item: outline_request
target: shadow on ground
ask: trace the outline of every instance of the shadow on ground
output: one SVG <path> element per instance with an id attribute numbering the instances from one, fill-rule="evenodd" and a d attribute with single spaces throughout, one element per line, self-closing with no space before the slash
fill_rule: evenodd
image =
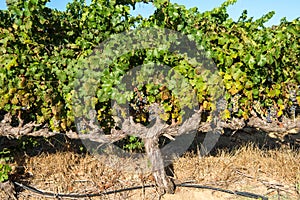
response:
<path id="1" fill-rule="evenodd" d="M 229 129 L 225 129 L 223 134 L 220 137 L 214 148 L 210 151 L 209 155 L 215 155 L 218 151 L 223 150 L 228 150 L 229 152 L 244 146 L 248 144 L 252 144 L 262 150 L 268 150 L 284 148 L 288 147 L 291 149 L 300 149 L 300 132 L 290 133 L 269 133 L 252 128 L 243 128 L 245 129 L 234 131 Z M 196 153 L 199 149 L 204 140 L 206 133 L 199 132 L 196 137 L 194 141 L 189 150 Z"/>

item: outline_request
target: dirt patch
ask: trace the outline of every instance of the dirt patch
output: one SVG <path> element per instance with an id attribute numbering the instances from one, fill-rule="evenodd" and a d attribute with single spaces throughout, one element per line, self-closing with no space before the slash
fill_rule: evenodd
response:
<path id="1" fill-rule="evenodd" d="M 199 157 L 196 150 L 187 153 L 176 160 L 170 170 L 175 183 L 189 182 L 193 184 L 197 184 L 235 191 L 248 192 L 265 196 L 272 200 L 283 199 L 300 199 L 300 154 L 295 145 L 300 145 L 296 142 L 292 143 L 285 143 L 287 136 L 273 138 L 266 135 L 256 135 L 255 139 L 251 138 L 252 133 L 242 133 L 248 137 L 243 137 L 242 134 L 236 133 L 220 138 L 223 142 L 219 143 L 213 153 L 204 157 Z M 123 163 L 130 164 L 130 161 L 120 160 L 120 167 L 110 167 L 103 160 L 94 157 L 88 154 L 80 154 L 73 151 L 46 151 L 33 155 L 21 154 L 15 158 L 14 169 L 12 176 L 12 180 L 29 185 L 40 190 L 55 193 L 78 194 L 85 194 L 98 193 L 136 186 L 143 186 L 154 184 L 154 180 L 150 173 L 144 173 L 140 170 L 126 172 L 121 170 Z M 172 199 L 245 199 L 249 198 L 206 189 L 187 188 L 177 187 L 175 194 L 167 194 L 161 198 L 165 200 Z M 158 199 L 159 197 L 154 187 L 128 191 L 89 198 L 87 197 L 81 199 Z M 58 199 L 56 198 L 44 197 L 16 186 L 18 199 Z M 288 135 L 289 137 L 297 136 L 297 134 Z M 6 198 L 2 191 L 2 199 Z M 251 141 L 252 145 L 246 144 L 247 142 Z M 224 143 L 226 138 L 227 143 Z"/>

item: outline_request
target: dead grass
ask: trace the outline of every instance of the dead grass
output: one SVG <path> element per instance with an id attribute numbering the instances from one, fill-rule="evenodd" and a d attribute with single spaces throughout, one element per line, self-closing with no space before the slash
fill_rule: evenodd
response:
<path id="1" fill-rule="evenodd" d="M 24 168 L 25 166 L 25 174 L 29 177 L 23 180 L 29 181 L 31 185 L 42 190 L 50 191 L 56 193 L 76 193 L 80 194 L 99 193 L 108 190 L 113 190 L 128 187 L 139 184 L 141 184 L 142 180 L 139 175 L 134 173 L 130 174 L 122 172 L 117 169 L 113 169 L 107 166 L 100 160 L 90 155 L 80 155 L 69 152 L 63 152 L 65 153 L 48 154 L 44 154 L 34 157 L 29 157 L 25 159 Z M 22 191 L 20 195 L 19 199 L 47 199 L 40 196 L 37 196 L 27 191 Z M 120 193 L 115 195 L 107 196 L 104 198 L 121 199 L 128 199 L 128 193 Z"/>
<path id="2" fill-rule="evenodd" d="M 290 199 L 300 198 L 299 194 L 300 190 L 295 188 L 300 184 L 300 156 L 299 152 L 291 149 L 272 150 L 264 151 L 257 148 L 252 145 L 248 145 L 230 153 L 221 150 L 216 156 L 210 156 L 200 159 L 192 155 L 188 155 L 176 161 L 174 165 L 174 169 L 177 179 L 182 180 L 189 179 L 206 185 L 217 186 L 234 190 L 239 190 L 262 194 L 271 197 L 278 195 L 289 197 L 292 197 Z"/>
<path id="3" fill-rule="evenodd" d="M 219 187 L 225 189 L 245 191 L 268 196 L 271 199 L 278 199 L 279 195 L 283 199 L 300 199 L 299 189 L 300 185 L 300 156 L 299 152 L 291 149 L 271 150 L 260 150 L 252 145 L 248 145 L 231 152 L 221 151 L 215 156 L 209 156 L 200 158 L 194 154 L 187 154 L 174 162 L 174 177 L 177 182 L 181 182 L 190 181 L 201 184 Z M 40 189 L 60 193 L 92 193 L 123 188 L 138 185 L 153 183 L 153 179 L 150 174 L 142 174 L 137 171 L 129 172 L 122 171 L 117 168 L 112 169 L 100 160 L 88 155 L 83 156 L 69 152 L 64 153 L 48 154 L 42 154 L 38 156 L 22 158 L 23 162 L 24 171 L 23 175 L 18 177 L 19 181 L 27 182 L 31 185 Z M 194 189 L 177 188 L 175 195 L 167 195 L 162 199 L 246 199 L 239 197 L 206 190 Z M 90 199 L 157 199 L 157 195 L 154 188 L 149 189 L 127 192 L 92 198 Z M 19 199 L 48 199 L 23 190 L 19 194 Z"/>

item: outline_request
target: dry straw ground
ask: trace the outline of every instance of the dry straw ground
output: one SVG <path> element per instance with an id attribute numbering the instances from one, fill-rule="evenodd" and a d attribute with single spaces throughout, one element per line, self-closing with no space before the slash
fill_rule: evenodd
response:
<path id="1" fill-rule="evenodd" d="M 175 161 L 173 165 L 173 177 L 176 183 L 190 181 L 194 183 L 222 188 L 232 190 L 236 190 L 255 193 L 266 196 L 272 200 L 282 199 L 287 200 L 291 200 L 300 199 L 300 154 L 298 149 L 292 149 L 287 145 L 282 145 L 271 148 L 270 146 L 262 148 L 259 143 L 253 144 L 243 144 L 238 147 L 229 149 L 218 147 L 215 152 L 205 157 L 199 157 L 196 153 L 188 152 L 183 156 Z M 23 155 L 19 158 L 23 162 L 16 160 L 13 178 L 20 182 L 28 184 L 42 190 L 58 193 L 94 193 L 113 190 L 132 186 L 141 185 L 153 184 L 153 179 L 150 173 L 144 174 L 139 171 L 131 172 L 125 172 L 117 168 L 112 168 L 106 165 L 100 159 L 87 154 L 81 155 L 67 150 L 66 152 L 44 153 L 34 156 L 29 156 Z M 174 195 L 169 194 L 161 198 L 166 200 L 171 199 L 248 199 L 246 198 L 204 189 L 182 188 L 177 188 Z M 84 199 L 159 199 L 154 187 L 138 190 L 119 193 Z M 22 200 L 35 199 L 56 199 L 54 198 L 47 198 L 19 188 L 18 195 L 18 199 Z M 235 137 L 234 142 L 240 141 Z M 247 140 L 249 134 L 245 134 Z"/>

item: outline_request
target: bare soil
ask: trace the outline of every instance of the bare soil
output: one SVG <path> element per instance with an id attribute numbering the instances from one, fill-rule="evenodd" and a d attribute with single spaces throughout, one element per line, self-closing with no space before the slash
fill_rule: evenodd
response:
<path id="1" fill-rule="evenodd" d="M 174 164 L 170 167 L 171 175 L 175 183 L 187 182 L 236 191 L 234 190 L 253 193 L 265 196 L 272 200 L 282 199 L 287 200 L 300 199 L 300 173 L 299 132 L 284 134 L 268 134 L 248 129 L 237 132 L 226 131 L 213 151 L 205 157 L 199 157 L 196 144 L 203 139 L 203 134 L 196 138 L 193 148 L 181 157 L 175 160 Z M 131 163 L 120 159 L 120 167 L 112 167 L 106 164 L 104 159 L 102 160 L 86 153 L 79 153 L 70 148 L 71 143 L 64 141 L 65 149 L 53 151 L 40 149 L 30 156 L 26 151 L 16 156 L 11 177 L 12 181 L 16 181 L 44 191 L 56 193 L 77 194 L 97 193 L 135 186 L 143 186 L 155 183 L 150 173 L 144 173 L 140 170 L 132 171 L 123 171 L 121 166 Z M 206 189 L 186 188 L 178 187 L 174 194 L 167 194 L 160 198 L 164 200 L 183 199 L 206 199 L 238 199 L 243 200 L 248 198 Z M 160 199 L 155 187 L 141 189 L 82 199 Z M 18 199 L 57 199 L 36 194 L 31 191 L 16 187 Z M 2 190 L 2 199 L 9 199 Z M 56 148 L 53 140 L 51 144 Z"/>

